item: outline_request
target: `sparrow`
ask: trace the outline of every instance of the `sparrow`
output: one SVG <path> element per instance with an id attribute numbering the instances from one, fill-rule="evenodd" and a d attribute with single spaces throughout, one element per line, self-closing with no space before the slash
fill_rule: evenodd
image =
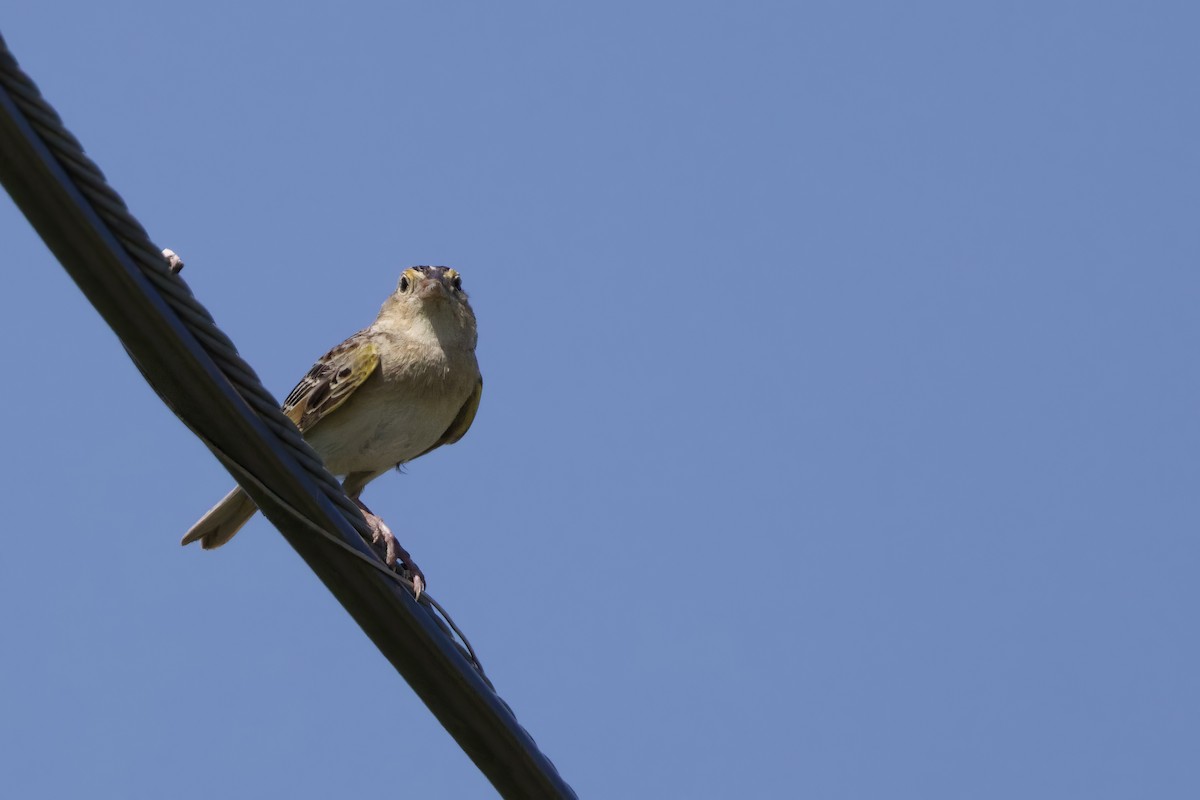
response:
<path id="1" fill-rule="evenodd" d="M 412 572 L 417 596 L 425 585 L 424 577 L 389 529 L 359 498 L 366 485 L 381 475 L 439 447 L 459 441 L 471 427 L 481 399 L 482 381 L 475 353 L 477 341 L 476 320 L 458 271 L 442 266 L 417 266 L 406 269 L 371 325 L 342 342 L 319 359 L 287 396 L 281 408 L 323 460 L 329 471 L 341 478 L 344 491 L 362 510 L 372 530 L 372 543 L 382 547 L 390 567 L 400 558 Z M 183 546 L 199 540 L 203 549 L 216 549 L 230 540 L 258 510 L 252 499 L 238 486 L 194 524 L 182 539 Z"/>

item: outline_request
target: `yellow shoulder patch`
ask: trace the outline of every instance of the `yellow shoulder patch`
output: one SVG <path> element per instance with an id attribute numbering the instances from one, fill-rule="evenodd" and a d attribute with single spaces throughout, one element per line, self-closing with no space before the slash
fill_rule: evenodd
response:
<path id="1" fill-rule="evenodd" d="M 363 333 L 359 333 L 337 346 L 318 361 L 292 391 L 281 408 L 302 432 L 309 430 L 320 420 L 340 407 L 363 382 L 372 374 L 379 364 L 378 350 Z"/>

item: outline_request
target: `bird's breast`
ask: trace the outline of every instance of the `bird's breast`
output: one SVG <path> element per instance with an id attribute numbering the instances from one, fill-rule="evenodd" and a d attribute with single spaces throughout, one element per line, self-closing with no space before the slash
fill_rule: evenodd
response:
<path id="1" fill-rule="evenodd" d="M 478 378 L 478 368 L 471 352 L 469 362 L 457 363 L 447 357 L 418 359 L 408 357 L 389 362 L 385 356 L 377 370 L 337 409 L 313 428 L 306 438 L 322 457 L 331 472 L 344 475 L 353 472 L 378 472 L 412 459 L 434 446 L 445 433 L 469 397 Z"/>

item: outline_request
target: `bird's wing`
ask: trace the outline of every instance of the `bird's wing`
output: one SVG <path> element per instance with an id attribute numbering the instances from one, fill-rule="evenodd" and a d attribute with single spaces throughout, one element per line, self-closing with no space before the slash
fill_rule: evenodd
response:
<path id="1" fill-rule="evenodd" d="M 376 346 L 371 342 L 364 331 L 354 335 L 322 357 L 288 395 L 281 409 L 297 426 L 302 433 L 308 431 L 321 419 L 341 406 L 351 395 L 376 369 L 380 361 Z"/>
<path id="2" fill-rule="evenodd" d="M 413 458 L 417 458 L 441 446 L 455 443 L 465 435 L 473 422 L 479 406 L 482 392 L 482 377 L 476 384 L 471 394 L 464 403 L 462 407 L 441 438 L 432 446 Z"/>

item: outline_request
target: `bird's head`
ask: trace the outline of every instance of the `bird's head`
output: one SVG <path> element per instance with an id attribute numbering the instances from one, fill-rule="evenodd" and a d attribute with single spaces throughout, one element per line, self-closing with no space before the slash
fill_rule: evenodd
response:
<path id="1" fill-rule="evenodd" d="M 408 327 L 421 321 L 431 326 L 439 335 L 460 336 L 470 339 L 470 346 L 474 347 L 475 331 L 475 317 L 467 296 L 462 287 L 462 278 L 456 270 L 443 266 L 414 266 L 404 270 L 394 291 L 381 310 L 380 321 L 388 320 Z"/>

